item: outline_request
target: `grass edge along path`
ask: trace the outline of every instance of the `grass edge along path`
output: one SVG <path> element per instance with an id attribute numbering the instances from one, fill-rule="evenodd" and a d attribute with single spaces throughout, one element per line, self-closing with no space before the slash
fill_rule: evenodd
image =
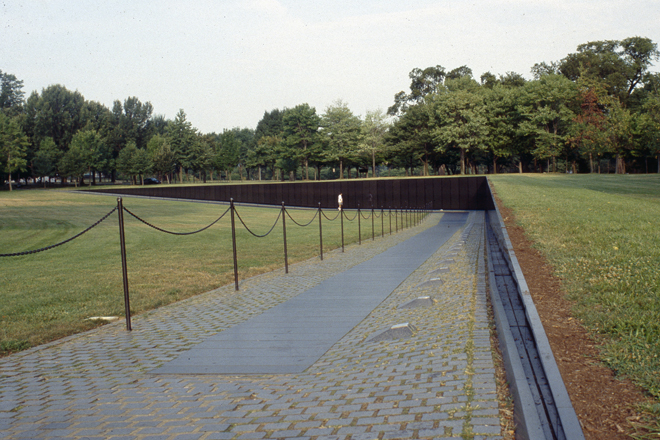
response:
<path id="1" fill-rule="evenodd" d="M 101 323 L 86 319 L 93 316 L 123 316 L 123 297 L 117 213 L 76 240 L 45 252 L 17 257 L 0 257 L 0 355 L 8 354 L 96 327 Z M 190 236 L 175 236 L 154 230 L 125 214 L 127 258 L 132 313 L 138 314 L 233 282 L 233 263 L 229 214 L 206 231 Z M 11 253 L 41 248 L 69 238 L 90 226 L 116 206 L 116 197 L 47 190 L 0 193 L 0 253 Z M 133 198 L 124 198 L 124 206 L 154 225 L 173 231 L 190 232 L 212 223 L 227 209 L 228 205 Z M 282 219 L 266 238 L 255 238 L 236 220 L 239 280 L 263 273 L 284 268 Z M 287 216 L 287 243 L 289 264 L 319 257 L 319 225 L 314 210 L 290 209 L 289 213 L 300 224 L 311 222 L 308 227 L 298 227 Z M 237 206 L 237 210 L 254 233 L 264 235 L 280 214 L 279 208 Z M 322 220 L 324 254 L 341 247 L 340 220 L 329 221 L 337 216 L 337 210 L 326 210 Z M 358 224 L 351 210 L 344 221 L 346 245 L 358 242 Z M 374 223 L 374 237 L 380 239 L 383 224 L 385 237 L 390 233 L 388 211 L 382 223 L 379 217 Z M 362 219 L 362 242 L 372 239 L 371 221 Z M 401 228 L 401 216 L 396 219 L 392 215 L 392 233 Z"/>
<path id="2" fill-rule="evenodd" d="M 660 293 L 660 257 L 658 249 L 660 238 L 656 221 L 660 213 L 660 176 L 621 176 L 509 175 L 490 178 L 495 190 L 507 208 L 511 208 L 519 225 L 525 230 L 525 234 L 549 261 L 570 299 L 575 304 L 574 313 L 603 344 L 600 348 L 601 360 L 620 376 L 629 378 L 655 398 L 654 403 L 644 403 L 640 409 L 646 415 L 647 428 L 638 429 L 633 438 L 656 438 L 660 430 L 660 405 L 658 401 L 658 384 L 660 378 L 658 337 L 658 297 Z"/>

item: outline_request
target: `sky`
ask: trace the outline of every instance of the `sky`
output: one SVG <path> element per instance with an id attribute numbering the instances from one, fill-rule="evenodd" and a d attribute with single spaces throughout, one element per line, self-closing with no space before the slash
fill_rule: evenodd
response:
<path id="1" fill-rule="evenodd" d="M 531 80 L 530 68 L 536 63 L 560 60 L 586 41 L 617 40 L 635 36 L 647 37 L 660 44 L 660 1 L 651 0 L 425 0 L 155 0 L 0 0 L 0 70 L 23 80 L 25 96 L 57 83 L 111 108 L 114 101 L 134 96 L 143 102 L 151 102 L 155 113 L 172 120 L 182 108 L 188 119 L 202 134 L 237 127 L 254 128 L 267 110 L 290 108 L 306 102 L 321 114 L 340 99 L 358 116 L 377 109 L 386 111 L 398 91 L 409 91 L 411 69 L 440 65 L 449 70 L 465 65 L 471 68 L 477 81 L 485 71 L 499 75 L 514 71 Z"/>

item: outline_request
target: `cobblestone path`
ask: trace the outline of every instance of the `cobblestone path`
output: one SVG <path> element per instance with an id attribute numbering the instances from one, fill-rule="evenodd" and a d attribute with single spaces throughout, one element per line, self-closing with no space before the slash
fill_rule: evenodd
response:
<path id="1" fill-rule="evenodd" d="M 300 374 L 263 375 L 154 375 L 149 373 L 209 337 L 246 320 L 301 293 L 333 275 L 346 270 L 438 223 L 441 214 L 430 215 L 421 225 L 387 237 L 327 253 L 323 262 L 315 259 L 291 266 L 288 276 L 280 270 L 242 281 L 240 292 L 234 292 L 233 284 L 133 318 L 133 332 L 125 332 L 123 321 L 0 359 L 0 438 L 15 439 L 69 438 L 74 439 L 308 439 L 312 440 L 423 439 L 467 438 L 499 440 L 501 431 L 487 316 L 483 239 L 484 212 L 471 212 L 466 225 L 415 271 L 394 292 L 309 368 Z M 416 332 L 403 338 L 373 338 L 394 325 L 406 323 Z M 416 299 L 428 296 L 436 302 L 426 307 L 401 307 Z M 429 299 L 411 304 L 428 305 Z"/>

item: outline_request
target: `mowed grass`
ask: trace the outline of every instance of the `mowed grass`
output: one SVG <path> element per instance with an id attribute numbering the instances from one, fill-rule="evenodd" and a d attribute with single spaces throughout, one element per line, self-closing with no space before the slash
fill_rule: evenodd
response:
<path id="1" fill-rule="evenodd" d="M 491 178 L 495 189 L 505 205 L 513 209 L 517 220 L 534 243 L 553 265 L 556 275 L 562 279 L 570 298 L 576 302 L 575 312 L 591 330 L 605 336 L 602 358 L 614 370 L 630 378 L 656 398 L 660 398 L 660 175 L 498 175 Z"/>
<path id="2" fill-rule="evenodd" d="M 100 325 L 86 319 L 93 316 L 124 316 L 123 291 L 117 212 L 76 240 L 44 252 L 19 257 L 0 257 L 0 354 L 11 353 Z M 127 260 L 132 313 L 138 314 L 233 282 L 233 266 L 230 213 L 204 232 L 187 236 L 175 236 L 154 230 L 125 213 Z M 115 197 L 56 191 L 29 190 L 0 193 L 0 254 L 28 251 L 55 244 L 80 232 L 100 219 L 117 205 Z M 228 209 L 226 205 L 124 198 L 124 206 L 143 219 L 160 228 L 180 232 L 194 231 L 211 223 Z M 282 220 L 265 239 L 253 237 L 236 219 L 239 279 L 284 267 Z M 319 256 L 319 236 L 318 217 L 307 227 L 296 226 L 287 216 L 287 239 L 289 264 Z M 281 212 L 276 208 L 258 208 L 237 205 L 237 211 L 251 230 L 257 234 L 266 234 Z M 323 217 L 324 253 L 341 246 L 340 219 L 331 222 Z M 358 223 L 344 220 L 345 244 L 358 241 Z M 290 209 L 289 213 L 298 223 L 305 224 L 315 216 L 315 210 Z M 371 239 L 371 220 L 362 220 L 362 240 Z M 380 237 L 380 219 L 375 220 L 375 234 Z M 324 211 L 328 217 L 335 218 L 337 210 Z M 385 230 L 389 233 L 389 222 L 385 217 Z M 348 211 L 347 215 L 352 219 L 356 211 Z"/>

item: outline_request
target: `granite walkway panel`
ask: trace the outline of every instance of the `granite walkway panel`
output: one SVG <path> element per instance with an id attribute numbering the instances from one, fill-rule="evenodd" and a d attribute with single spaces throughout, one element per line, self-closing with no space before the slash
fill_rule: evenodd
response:
<path id="1" fill-rule="evenodd" d="M 399 286 L 416 269 L 427 260 L 464 225 L 469 213 L 453 212 L 445 214 L 437 225 L 409 239 L 362 263 L 332 277 L 289 300 L 272 308 L 261 314 L 215 335 L 161 367 L 150 372 L 154 374 L 271 374 L 300 373 L 316 362 L 324 353 L 361 321 Z"/>
<path id="2" fill-rule="evenodd" d="M 500 416 L 487 310 L 483 212 L 472 211 L 465 225 L 362 320 L 319 358 L 315 364 L 298 374 L 184 375 L 154 375 L 149 372 L 176 359 L 200 343 L 214 346 L 210 339 L 304 293 L 315 286 L 438 224 L 441 214 L 434 213 L 418 226 L 388 235 L 327 253 L 323 261 L 313 258 L 290 266 L 289 275 L 282 269 L 242 280 L 240 293 L 235 293 L 233 283 L 133 318 L 133 332 L 126 332 L 123 321 L 0 358 L 0 440 L 50 439 L 219 440 L 280 439 L 336 440 L 411 439 L 428 440 L 470 438 L 481 440 L 502 440 L 504 431 Z M 316 348 L 314 340 L 286 341 L 249 341 L 255 347 L 288 348 L 294 357 Z M 395 324 L 406 322 L 419 329 L 412 337 L 372 342 L 372 337 Z M 432 307 L 399 308 L 422 295 L 435 299 Z M 316 328 L 313 321 L 326 321 L 322 315 L 308 315 L 309 331 Z M 445 283 L 425 285 L 424 281 L 440 276 Z M 437 274 L 436 269 L 449 265 L 451 272 Z M 249 351 L 235 351 L 242 357 Z"/>

